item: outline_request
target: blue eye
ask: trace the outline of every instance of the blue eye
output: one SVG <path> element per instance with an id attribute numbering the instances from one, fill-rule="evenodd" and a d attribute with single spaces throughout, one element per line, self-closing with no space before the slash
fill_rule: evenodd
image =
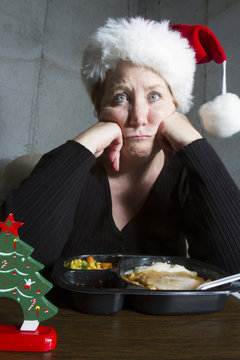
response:
<path id="1" fill-rule="evenodd" d="M 114 101 L 119 102 L 123 102 L 127 101 L 127 95 L 123 93 L 118 93 L 120 94 L 116 94 L 114 97 Z"/>
<path id="2" fill-rule="evenodd" d="M 160 97 L 161 96 L 157 93 L 156 92 L 149 94 L 148 99 L 148 100 L 152 102 L 157 101 Z"/>

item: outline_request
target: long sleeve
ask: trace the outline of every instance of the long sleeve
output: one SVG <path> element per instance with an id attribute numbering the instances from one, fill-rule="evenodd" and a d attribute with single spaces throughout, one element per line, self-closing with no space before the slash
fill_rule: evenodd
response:
<path id="1" fill-rule="evenodd" d="M 21 239 L 35 248 L 33 255 L 40 261 L 47 265 L 59 257 L 63 248 L 67 241 L 73 225 L 75 211 L 90 169 L 95 162 L 95 156 L 81 145 L 74 141 L 70 140 L 65 144 L 51 151 L 43 156 L 33 171 L 30 177 L 23 182 L 17 190 L 10 192 L 5 203 L 2 206 L 0 210 L 0 217 L 3 222 L 11 211 L 17 221 L 21 221 L 25 223 L 19 230 L 19 234 Z"/>
<path id="2" fill-rule="evenodd" d="M 194 142 L 179 152 L 179 156 L 184 163 L 186 168 L 187 176 L 181 191 L 188 193 L 183 205 L 182 220 L 185 234 L 189 243 L 189 253 L 191 257 L 200 259 L 207 262 L 212 263 L 224 269 L 229 273 L 240 272 L 240 192 L 223 164 L 215 152 L 205 138 Z"/>
<path id="3" fill-rule="evenodd" d="M 128 253 L 184 256 L 185 250 L 184 235 L 189 243 L 189 253 L 191 257 L 214 264 L 230 273 L 240 272 L 240 192 L 219 158 L 205 139 L 201 139 L 194 142 L 175 154 L 174 159 L 165 166 L 154 186 L 143 208 L 122 231 L 118 231 L 112 219 L 111 196 L 105 172 L 102 166 L 88 150 L 76 142 L 71 141 L 44 155 L 29 178 L 22 183 L 19 189 L 10 192 L 7 200 L 0 210 L 0 219 L 4 221 L 9 213 L 13 212 L 16 220 L 25 223 L 19 230 L 20 238 L 35 248 L 34 257 L 46 265 L 51 265 L 62 253 L 68 256 L 85 253 Z"/>

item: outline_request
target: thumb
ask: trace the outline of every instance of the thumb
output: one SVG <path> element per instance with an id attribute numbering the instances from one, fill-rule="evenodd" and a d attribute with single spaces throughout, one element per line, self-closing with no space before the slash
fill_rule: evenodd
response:
<path id="1" fill-rule="evenodd" d="M 171 160 L 173 153 L 173 148 L 170 143 L 162 134 L 158 133 L 158 141 L 160 145 L 160 146 L 163 151 L 165 155 L 168 160 Z"/>
<path id="2" fill-rule="evenodd" d="M 119 136 L 118 138 L 113 141 L 107 149 L 107 157 L 109 161 L 110 165 L 115 171 L 119 171 L 120 163 L 120 153 L 123 143 L 123 141 L 122 136 Z"/>

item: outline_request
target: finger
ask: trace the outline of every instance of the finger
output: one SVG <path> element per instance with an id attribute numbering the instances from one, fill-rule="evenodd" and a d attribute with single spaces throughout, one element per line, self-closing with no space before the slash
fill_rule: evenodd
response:
<path id="1" fill-rule="evenodd" d="M 108 162 L 110 167 L 114 169 L 115 171 L 119 171 L 120 156 L 120 152 L 109 149 L 105 152 L 107 152 L 107 156 Z"/>
<path id="2" fill-rule="evenodd" d="M 158 140 L 160 145 L 165 155 L 168 160 L 171 160 L 173 153 L 174 148 L 173 150 L 173 148 L 167 139 L 161 136 L 161 138 L 159 135 Z"/>
<path id="3" fill-rule="evenodd" d="M 120 153 L 118 153 L 120 152 L 116 153 L 116 155 L 112 163 L 112 167 L 115 171 L 119 171 L 120 163 Z"/>
<path id="4" fill-rule="evenodd" d="M 108 156 L 109 161 L 110 159 L 110 164 L 113 169 L 117 171 L 119 171 L 120 161 L 120 152 L 122 148 L 123 143 L 122 136 L 120 136 L 111 143 L 107 150 Z"/>

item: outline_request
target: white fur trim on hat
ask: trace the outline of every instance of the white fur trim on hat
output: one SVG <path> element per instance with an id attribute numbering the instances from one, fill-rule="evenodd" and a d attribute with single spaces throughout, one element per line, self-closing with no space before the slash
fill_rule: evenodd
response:
<path id="1" fill-rule="evenodd" d="M 204 128 L 211 134 L 216 136 L 225 137 L 231 136 L 239 131 L 240 131 L 240 101 L 239 97 L 235 94 L 230 93 L 226 93 L 218 96 L 212 101 L 210 101 L 200 107 L 199 112 Z"/>
<path id="2" fill-rule="evenodd" d="M 188 111 L 192 103 L 192 93 L 196 63 L 194 50 L 190 47 L 187 39 L 182 37 L 179 32 L 169 29 L 169 21 L 158 22 L 152 21 L 147 21 L 140 17 L 130 19 L 108 19 L 105 25 L 97 30 L 95 34 L 91 37 L 90 41 L 84 53 L 83 59 L 82 76 L 87 89 L 90 94 L 95 82 L 104 81 L 108 69 L 114 69 L 119 61 L 130 61 L 134 64 L 151 68 L 162 76 L 168 84 L 178 105 L 178 109 L 184 113 Z"/>

